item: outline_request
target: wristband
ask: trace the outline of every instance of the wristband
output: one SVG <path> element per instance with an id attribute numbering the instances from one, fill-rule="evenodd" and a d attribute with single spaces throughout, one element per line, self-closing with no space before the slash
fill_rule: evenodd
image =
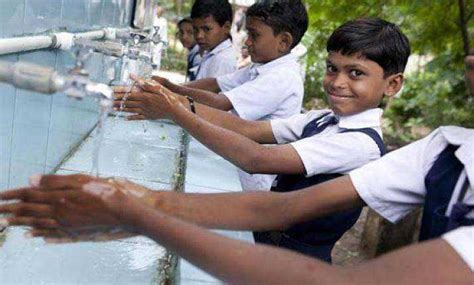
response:
<path id="1" fill-rule="evenodd" d="M 196 111 L 194 103 L 194 99 L 189 96 L 186 96 L 187 99 L 189 103 L 190 109 L 192 113 L 196 114 Z"/>

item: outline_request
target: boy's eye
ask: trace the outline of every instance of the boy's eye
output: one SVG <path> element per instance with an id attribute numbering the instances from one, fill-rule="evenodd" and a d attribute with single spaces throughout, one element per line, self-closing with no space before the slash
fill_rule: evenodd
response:
<path id="1" fill-rule="evenodd" d="M 337 68 L 335 66 L 331 65 L 327 65 L 327 72 L 333 73 L 337 72 Z"/>
<path id="2" fill-rule="evenodd" d="M 358 77 L 364 74 L 362 71 L 355 69 L 354 69 L 350 71 L 350 76 L 354 77 Z"/>
<path id="3" fill-rule="evenodd" d="M 209 33 L 210 29 L 209 27 L 205 27 L 204 26 L 203 31 L 207 33 L 208 31 Z"/>

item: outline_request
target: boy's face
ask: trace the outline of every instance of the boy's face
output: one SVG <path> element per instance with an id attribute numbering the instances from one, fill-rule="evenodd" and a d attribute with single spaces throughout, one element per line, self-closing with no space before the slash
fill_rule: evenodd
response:
<path id="1" fill-rule="evenodd" d="M 251 56 L 252 62 L 259 63 L 266 63 L 275 59 L 289 52 L 290 48 L 283 41 L 284 35 L 280 34 L 278 35 L 274 35 L 273 29 L 269 26 L 263 23 L 262 21 L 255 17 L 249 17 L 247 20 L 246 27 L 248 32 L 248 36 L 245 42 L 245 44 L 248 48 L 249 55 Z"/>
<path id="2" fill-rule="evenodd" d="M 378 107 L 383 96 L 393 96 L 401 89 L 403 81 L 403 75 L 399 74 L 391 75 L 384 78 L 384 71 L 382 67 L 375 62 L 356 55 L 346 56 L 338 52 L 330 52 L 327 59 L 327 67 L 325 76 L 323 81 L 323 85 L 331 107 L 335 114 L 344 116 L 356 114 L 372 108 Z"/>
<path id="3" fill-rule="evenodd" d="M 188 22 L 184 22 L 178 26 L 178 37 L 180 41 L 185 48 L 190 49 L 196 44 L 196 42 L 194 38 L 194 34 L 193 25 Z"/>
<path id="4" fill-rule="evenodd" d="M 229 37 L 230 31 L 230 23 L 226 22 L 223 26 L 220 26 L 218 22 L 211 16 L 203 18 L 198 18 L 192 19 L 194 28 L 194 36 L 196 41 L 199 45 L 202 50 L 211 50 Z"/>

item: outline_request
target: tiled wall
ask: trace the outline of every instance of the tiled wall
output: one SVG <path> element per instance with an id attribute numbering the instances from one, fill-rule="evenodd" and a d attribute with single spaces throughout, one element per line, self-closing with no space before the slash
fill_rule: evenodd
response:
<path id="1" fill-rule="evenodd" d="M 50 173 L 62 160 L 88 133 L 94 127 L 98 117 L 96 101 L 89 99 L 77 101 L 60 94 L 49 96 L 22 90 L 0 83 L 0 190 L 26 184 L 28 176 L 34 173 Z M 0 38 L 28 35 L 63 29 L 74 32 L 96 29 L 102 27 L 125 27 L 130 25 L 134 0 L 0 0 Z M 66 72 L 75 62 L 70 52 L 42 50 L 28 53 L 0 56 L 0 60 L 17 61 L 24 61 L 54 67 L 61 72 Z M 105 82 L 103 67 L 103 55 L 95 54 L 88 61 L 86 66 L 93 80 Z"/>

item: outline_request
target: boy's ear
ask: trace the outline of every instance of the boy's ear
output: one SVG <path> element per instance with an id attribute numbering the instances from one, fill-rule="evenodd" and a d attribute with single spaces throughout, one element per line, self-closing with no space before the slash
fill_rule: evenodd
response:
<path id="1" fill-rule="evenodd" d="M 388 97 L 391 97 L 397 94 L 401 89 L 403 85 L 404 80 L 404 76 L 403 73 L 399 73 L 388 76 L 387 81 L 388 79 L 388 84 L 385 89 L 384 95 Z"/>
<path id="2" fill-rule="evenodd" d="M 230 35 L 231 27 L 231 22 L 227 21 L 226 21 L 222 27 L 224 28 L 226 33 L 229 35 Z"/>
<path id="3" fill-rule="evenodd" d="M 283 32 L 278 35 L 278 36 L 280 39 L 279 43 L 278 50 L 280 53 L 286 53 L 290 51 L 294 40 L 292 35 L 288 32 Z"/>

